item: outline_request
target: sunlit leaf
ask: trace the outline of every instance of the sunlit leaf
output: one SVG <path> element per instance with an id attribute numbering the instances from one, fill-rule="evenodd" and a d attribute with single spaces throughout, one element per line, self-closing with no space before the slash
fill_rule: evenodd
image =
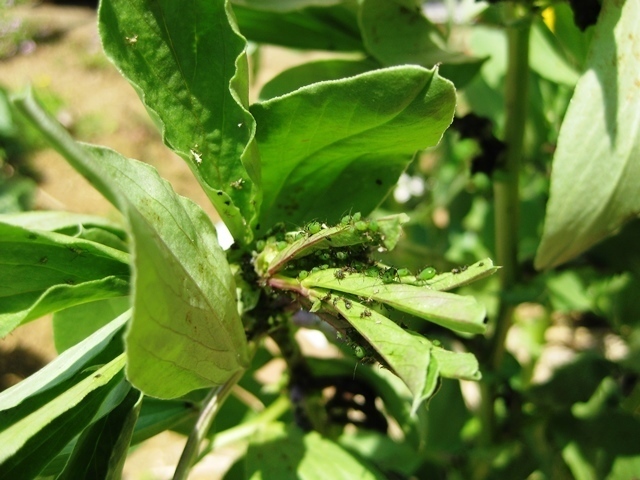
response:
<path id="1" fill-rule="evenodd" d="M 452 120 L 455 103 L 455 94 L 452 84 L 438 75 L 437 71 L 414 66 L 403 66 L 373 71 L 345 79 L 317 83 L 299 89 L 289 94 L 252 106 L 251 110 L 258 124 L 257 139 L 263 166 L 264 200 L 260 215 L 260 232 L 280 221 L 290 224 L 302 224 L 312 219 L 334 223 L 347 213 L 361 211 L 365 216 L 385 197 L 416 151 L 436 144 Z"/>
<path id="2" fill-rule="evenodd" d="M 254 220 L 260 201 L 260 164 L 253 142 L 255 124 L 248 110 L 248 71 L 244 38 L 238 33 L 234 18 L 226 1 L 193 0 L 186 8 L 181 2 L 162 0 L 150 3 L 142 0 L 104 0 L 99 11 L 100 31 L 106 53 L 136 89 L 147 107 L 161 124 L 165 143 L 186 161 L 236 239 L 242 241 L 249 239 L 248 223 Z"/>
<path id="3" fill-rule="evenodd" d="M 637 26 L 640 22 L 640 3 L 632 1 L 621 2 L 606 0 L 595 31 L 586 71 L 578 82 L 574 96 L 562 125 L 553 164 L 550 199 L 548 204 L 543 236 L 534 262 L 538 269 L 549 268 L 568 261 L 615 232 L 626 222 L 640 213 L 640 196 L 637 188 L 640 177 L 640 90 L 638 82 L 640 38 L 637 34 Z"/>

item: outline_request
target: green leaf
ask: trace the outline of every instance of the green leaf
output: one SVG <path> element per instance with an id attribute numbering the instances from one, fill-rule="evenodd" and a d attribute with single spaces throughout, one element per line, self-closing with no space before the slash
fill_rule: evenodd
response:
<path id="1" fill-rule="evenodd" d="M 437 360 L 431 355 L 432 344 L 420 334 L 403 329 L 397 324 L 374 310 L 370 310 L 356 302 L 347 303 L 339 301 L 333 306 L 369 343 L 381 356 L 396 375 L 402 379 L 413 395 L 412 413 L 416 412 L 421 403 L 432 396 L 436 390 L 439 373 Z M 365 309 L 371 315 L 364 315 Z"/>
<path id="2" fill-rule="evenodd" d="M 363 458 L 368 460 L 385 471 L 392 471 L 400 473 L 409 478 L 421 462 L 421 460 L 415 449 L 406 442 L 399 443 L 393 440 L 386 434 L 369 430 L 360 430 L 353 434 L 343 434 L 339 437 L 338 441 L 341 446 Z"/>
<path id="3" fill-rule="evenodd" d="M 129 289 L 129 254 L 92 242 L 52 232 L 25 229 L 21 227 L 0 223 L 0 318 L 0 337 L 4 336 L 21 324 L 40 317 L 48 313 L 91 301 L 112 297 L 126 295 Z"/>
<path id="4" fill-rule="evenodd" d="M 68 349 L 43 368 L 26 379 L 0 394 L 0 412 L 13 408 L 20 404 L 27 399 L 52 388 L 69 379 L 74 375 L 91 364 L 92 360 L 100 354 L 110 343 L 113 338 L 131 318 L 131 311 L 123 314 L 88 337 L 81 343 Z"/>
<path id="5" fill-rule="evenodd" d="M 640 213 L 640 197 L 637 193 L 637 186 L 640 179 L 640 91 L 637 74 L 640 69 L 640 58 L 637 54 L 640 44 L 640 38 L 635 34 L 640 20 L 640 3 L 631 1 L 621 2 L 606 0 L 603 5 L 602 13 L 596 26 L 586 72 L 580 79 L 562 126 L 553 163 L 550 200 L 548 204 L 543 236 L 534 262 L 538 269 L 551 268 L 573 258 L 616 231 L 626 222 Z"/>
<path id="6" fill-rule="evenodd" d="M 384 479 L 385 477 L 372 466 L 352 455 L 337 444 L 321 436 L 316 432 L 304 433 L 296 427 L 288 427 L 281 423 L 272 423 L 266 425 L 253 436 L 246 455 L 246 478 L 253 480 L 296 478 L 302 480 L 318 480 L 322 479 L 347 480 L 355 479 L 362 480 Z"/>
<path id="7" fill-rule="evenodd" d="M 379 64 L 370 60 L 356 60 L 332 59 L 308 62 L 285 70 L 269 81 L 263 86 L 260 92 L 260 100 L 263 101 L 290 93 L 302 87 L 318 82 L 332 80 L 338 80 L 356 75 L 379 68 Z"/>
<path id="8" fill-rule="evenodd" d="M 439 29 L 424 16 L 421 5 L 401 0 L 362 0 L 360 4 L 358 19 L 366 50 L 384 66 L 388 66 L 412 64 L 430 68 L 438 64 L 444 63 L 449 71 L 462 83 L 466 83 L 478 72 L 483 60 L 447 51 L 446 44 Z M 448 78 L 443 68 L 441 73 Z"/>
<path id="9" fill-rule="evenodd" d="M 106 53 L 137 90 L 146 106 L 161 124 L 165 143 L 187 162 L 199 182 L 236 239 L 248 242 L 248 225 L 255 220 L 256 210 L 260 203 L 260 165 L 253 139 L 256 124 L 248 111 L 248 69 L 245 51 L 246 40 L 237 32 L 233 15 L 226 1 L 195 0 L 186 8 L 182 3 L 171 0 L 162 0 L 150 3 L 145 1 L 104 0 L 99 11 L 100 31 Z"/>
<path id="10" fill-rule="evenodd" d="M 553 82 L 571 87 L 574 87 L 580 76 L 577 70 L 573 68 L 558 48 L 557 43 L 553 35 L 541 19 L 533 23 L 531 31 L 530 46 L 530 62 L 531 68 L 541 76 Z"/>
<path id="11" fill-rule="evenodd" d="M 41 230 L 65 233 L 69 230 L 75 229 L 78 233 L 83 228 L 100 228 L 114 233 L 124 239 L 125 237 L 123 225 L 102 217 L 91 215 L 60 211 L 32 211 L 13 214 L 2 215 L 1 222 L 33 230 Z"/>
<path id="12" fill-rule="evenodd" d="M 33 121 L 76 170 L 92 181 L 126 216 L 133 239 L 134 269 L 134 315 L 127 337 L 127 375 L 136 388 L 151 396 L 174 398 L 195 389 L 221 384 L 248 364 L 247 344 L 242 323 L 236 308 L 235 283 L 224 253 L 218 244 L 214 227 L 202 209 L 189 200 L 176 195 L 169 183 L 160 178 L 154 167 L 124 157 L 108 149 L 81 145 L 74 142 L 58 123 L 41 110 L 32 97 L 16 100 L 16 105 Z"/>
<path id="13" fill-rule="evenodd" d="M 53 317 L 53 321 L 54 339 L 56 350 L 60 353 L 74 346 L 130 308 L 130 297 L 117 297 L 75 306 L 55 313 Z"/>
<path id="14" fill-rule="evenodd" d="M 363 50 L 362 44 L 355 14 L 340 5 L 322 8 L 312 7 L 300 10 L 281 12 L 250 8 L 234 5 L 233 9 L 241 32 L 249 40 L 253 42 L 279 45 L 296 49 L 304 49 L 338 51 L 350 52 Z"/>
<path id="15" fill-rule="evenodd" d="M 284 12 L 298 10 L 313 6 L 322 7 L 326 7 L 336 5 L 341 3 L 345 0 L 232 0 L 233 5 L 243 6 L 260 10 L 264 10 L 278 12 Z"/>
<path id="16" fill-rule="evenodd" d="M 359 273 L 347 274 L 341 279 L 336 278 L 336 273 L 341 269 L 326 269 L 311 274 L 300 283 L 306 288 L 314 288 L 319 287 L 330 290 L 344 292 L 362 298 L 383 303 L 396 309 L 427 320 L 455 331 L 467 333 L 485 333 L 486 308 L 471 297 L 432 290 L 425 286 L 418 286 L 399 283 L 385 283 L 380 277 L 372 277 Z"/>
<path id="17" fill-rule="evenodd" d="M 131 388 L 124 400 L 113 410 L 92 425 L 82 433 L 65 468 L 56 480 L 94 479 L 117 480 L 121 478 L 134 427 L 139 413 L 142 400 L 142 393 Z"/>
<path id="18" fill-rule="evenodd" d="M 414 66 L 403 66 L 373 71 L 342 80 L 322 82 L 301 88 L 292 93 L 252 106 L 251 110 L 258 124 L 257 139 L 263 164 L 264 199 L 260 214 L 261 231 L 281 221 L 298 225 L 315 218 L 332 223 L 349 211 L 359 211 L 366 215 L 381 202 L 411 160 L 415 151 L 436 144 L 452 120 L 455 103 L 455 92 L 451 83 L 438 75 L 437 71 Z"/>
<path id="19" fill-rule="evenodd" d="M 119 374 L 125 363 L 125 356 L 122 354 L 37 410 L 0 432 L 0 478 L 31 479 L 70 441 L 90 423 L 111 392 L 123 380 Z"/>

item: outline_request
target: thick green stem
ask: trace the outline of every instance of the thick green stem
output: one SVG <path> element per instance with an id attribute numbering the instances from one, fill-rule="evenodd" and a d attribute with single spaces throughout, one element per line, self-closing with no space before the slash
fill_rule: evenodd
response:
<path id="1" fill-rule="evenodd" d="M 494 372 L 499 370 L 504 356 L 507 333 L 512 323 L 514 308 L 510 295 L 518 281 L 519 176 L 528 103 L 529 49 L 530 21 L 524 6 L 513 3 L 505 5 L 508 46 L 508 62 L 505 83 L 505 129 L 504 140 L 507 147 L 504 160 L 495 174 L 494 187 L 496 257 L 496 263 L 502 267 L 500 271 L 500 301 L 498 313 L 493 332 L 489 340 L 487 367 Z M 495 437 L 495 428 L 494 405 L 496 397 L 495 385 L 489 380 L 489 384 L 482 386 L 482 409 L 480 416 L 483 426 L 481 439 L 483 444 L 489 445 Z"/>
<path id="2" fill-rule="evenodd" d="M 201 443 L 206 436 L 211 427 L 216 415 L 234 386 L 240 379 L 245 371 L 241 370 L 235 374 L 224 384 L 211 390 L 204 401 L 201 413 L 188 438 L 172 480 L 186 480 L 193 464 L 199 453 Z"/>
<path id="3" fill-rule="evenodd" d="M 499 368 L 504 354 L 506 336 L 512 322 L 513 306 L 509 297 L 518 280 L 518 238 L 519 216 L 519 177 L 528 102 L 529 50 L 530 23 L 527 16 L 522 14 L 520 5 L 510 4 L 506 6 L 509 25 L 507 30 L 508 46 L 508 64 L 505 83 L 505 133 L 504 138 L 507 148 L 504 163 L 496 175 L 494 186 L 496 259 L 500 267 L 501 297 L 498 317 L 492 338 L 490 363 L 493 368 Z"/>

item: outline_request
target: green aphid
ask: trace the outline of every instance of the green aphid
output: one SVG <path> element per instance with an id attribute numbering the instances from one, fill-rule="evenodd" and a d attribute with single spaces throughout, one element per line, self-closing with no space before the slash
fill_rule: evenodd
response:
<path id="1" fill-rule="evenodd" d="M 345 273 L 343 270 L 339 269 L 334 272 L 334 277 L 339 280 L 341 280 L 345 278 Z"/>
<path id="2" fill-rule="evenodd" d="M 319 269 L 321 270 L 325 270 L 329 268 L 329 265 L 327 264 L 322 264 L 324 265 L 320 265 Z"/>
<path id="3" fill-rule="evenodd" d="M 357 212 L 353 214 L 352 218 L 353 222 L 358 222 L 361 218 L 362 217 L 361 212 Z"/>
<path id="4" fill-rule="evenodd" d="M 369 222 L 369 230 L 372 232 L 376 232 L 379 230 L 379 226 L 377 222 L 374 220 L 373 220 Z"/>
<path id="5" fill-rule="evenodd" d="M 344 305 L 347 310 L 352 308 L 352 303 L 351 301 L 347 299 L 343 299 Z"/>
<path id="6" fill-rule="evenodd" d="M 356 230 L 361 231 L 365 231 L 368 229 L 368 225 L 367 222 L 363 221 L 356 221 L 354 227 L 355 225 Z"/>
<path id="7" fill-rule="evenodd" d="M 357 358 L 362 359 L 366 356 L 366 352 L 364 348 L 362 346 L 358 345 L 357 344 L 354 348 L 354 352 Z"/>
<path id="8" fill-rule="evenodd" d="M 263 240 L 258 240 L 256 243 L 256 249 L 258 252 L 262 252 L 264 249 L 266 245 L 266 242 Z"/>
<path id="9" fill-rule="evenodd" d="M 321 260 L 326 261 L 328 261 L 332 258 L 331 257 L 330 253 L 326 252 L 322 252 L 318 255 Z"/>
<path id="10" fill-rule="evenodd" d="M 301 270 L 298 275 L 298 279 L 301 280 L 303 280 L 307 278 L 309 274 L 309 272 L 305 270 Z"/>
<path id="11" fill-rule="evenodd" d="M 342 251 L 338 251 L 337 253 L 336 251 L 336 258 L 339 260 L 344 260 L 346 259 L 348 255 L 347 252 Z"/>
<path id="12" fill-rule="evenodd" d="M 348 225 L 351 221 L 351 216 L 349 215 L 345 215 L 347 216 L 342 217 L 340 224 L 344 226 Z"/>
<path id="13" fill-rule="evenodd" d="M 284 241 L 279 241 L 276 243 L 276 247 L 278 251 L 282 251 L 283 250 L 289 245 L 288 242 Z"/>
<path id="14" fill-rule="evenodd" d="M 306 230 L 311 234 L 316 234 L 320 232 L 321 228 L 322 228 L 320 223 L 318 222 L 311 222 L 306 226 Z"/>
<path id="15" fill-rule="evenodd" d="M 389 268 L 385 270 L 380 272 L 380 278 L 382 279 L 383 283 L 391 283 L 395 282 L 398 277 L 398 273 L 397 269 L 393 268 Z"/>
<path id="16" fill-rule="evenodd" d="M 380 270 L 376 267 L 371 267 L 367 269 L 364 272 L 367 277 L 378 277 L 380 273 Z"/>
<path id="17" fill-rule="evenodd" d="M 437 273 L 434 267 L 427 267 L 418 273 L 416 277 L 419 280 L 429 280 L 435 277 L 436 273 Z"/>
<path id="18" fill-rule="evenodd" d="M 405 268 L 401 268 L 397 270 L 397 275 L 400 277 L 405 277 L 411 275 L 411 273 L 409 269 Z"/>

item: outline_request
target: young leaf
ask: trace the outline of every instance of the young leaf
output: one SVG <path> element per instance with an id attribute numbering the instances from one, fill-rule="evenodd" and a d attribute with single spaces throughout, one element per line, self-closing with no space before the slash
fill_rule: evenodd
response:
<path id="1" fill-rule="evenodd" d="M 144 1 L 106 0 L 101 3 L 99 14 L 100 31 L 106 53 L 137 90 L 146 106 L 161 123 L 165 143 L 186 161 L 235 238 L 240 241 L 249 240 L 248 224 L 255 220 L 256 210 L 260 203 L 260 164 L 253 140 L 255 123 L 248 111 L 248 69 L 245 51 L 246 41 L 238 32 L 227 1 L 198 0 L 190 2 L 187 9 L 182 3 L 171 0 L 162 0 L 150 3 Z"/>
<path id="2" fill-rule="evenodd" d="M 251 480 L 296 478 L 301 480 L 344 479 L 372 480 L 385 478 L 377 469 L 352 455 L 337 444 L 321 436 L 316 432 L 305 433 L 296 427 L 288 427 L 281 423 L 270 423 L 257 431 L 252 438 L 246 456 L 246 478 Z"/>
<path id="3" fill-rule="evenodd" d="M 39 108 L 32 97 L 16 100 L 16 105 L 35 123 L 73 167 L 96 185 L 102 193 L 124 213 L 128 221 L 133 240 L 134 272 L 133 319 L 127 337 L 127 375 L 135 386 L 148 395 L 171 399 L 193 390 L 223 383 L 248 363 L 247 346 L 243 326 L 236 308 L 235 283 L 223 250 L 218 245 L 214 226 L 204 212 L 191 201 L 177 195 L 166 181 L 149 165 L 125 158 L 108 149 L 76 144 L 59 124 Z"/>
<path id="4" fill-rule="evenodd" d="M 432 345 L 428 340 L 419 334 L 405 330 L 395 323 L 374 310 L 370 310 L 356 302 L 351 302 L 348 309 L 343 301 L 337 301 L 334 307 L 369 343 L 382 357 L 388 365 L 405 383 L 413 395 L 412 414 L 416 411 L 420 404 L 435 393 L 439 373 L 438 362 L 431 354 Z M 365 309 L 370 315 L 364 315 Z"/>
<path id="5" fill-rule="evenodd" d="M 251 110 L 258 124 L 257 139 L 263 164 L 264 199 L 260 214 L 260 227 L 265 229 L 280 221 L 301 224 L 314 218 L 333 223 L 349 211 L 361 211 L 365 216 L 384 198 L 416 151 L 436 144 L 452 121 L 455 102 L 455 94 L 452 84 L 438 75 L 437 71 L 414 66 L 401 66 L 369 72 L 346 79 L 318 83 L 301 88 L 289 94 L 252 106 Z"/>
<path id="6" fill-rule="evenodd" d="M 0 318 L 0 338 L 4 336 L 21 324 L 37 318 L 48 313 L 91 301 L 126 295 L 129 289 L 129 254 L 92 242 L 52 232 L 25 229 L 21 227 L 0 223 Z"/>
<path id="7" fill-rule="evenodd" d="M 311 274 L 300 283 L 306 288 L 312 288 L 319 287 L 330 290 L 339 291 L 386 304 L 396 309 L 427 320 L 455 331 L 467 333 L 485 333 L 486 308 L 471 297 L 432 290 L 425 286 L 417 286 L 399 283 L 386 283 L 380 278 L 357 273 L 344 275 L 344 278 L 337 278 L 336 273 L 341 269 L 326 269 Z"/>
<path id="8" fill-rule="evenodd" d="M 586 71 L 580 79 L 562 126 L 553 163 L 550 198 L 548 203 L 543 236 L 535 260 L 536 269 L 545 269 L 564 263 L 615 232 L 627 221 L 640 213 L 640 197 L 637 193 L 637 186 L 640 179 L 640 136 L 638 126 L 640 122 L 640 90 L 638 82 L 640 38 L 636 33 L 640 18 L 640 3 L 632 1 L 622 2 L 606 0 L 595 31 Z"/>
<path id="9" fill-rule="evenodd" d="M 70 441 L 90 423 L 112 391 L 122 380 L 121 373 L 125 363 L 125 356 L 122 354 L 37 410 L 0 432 L 0 478 L 31 479 Z"/>

